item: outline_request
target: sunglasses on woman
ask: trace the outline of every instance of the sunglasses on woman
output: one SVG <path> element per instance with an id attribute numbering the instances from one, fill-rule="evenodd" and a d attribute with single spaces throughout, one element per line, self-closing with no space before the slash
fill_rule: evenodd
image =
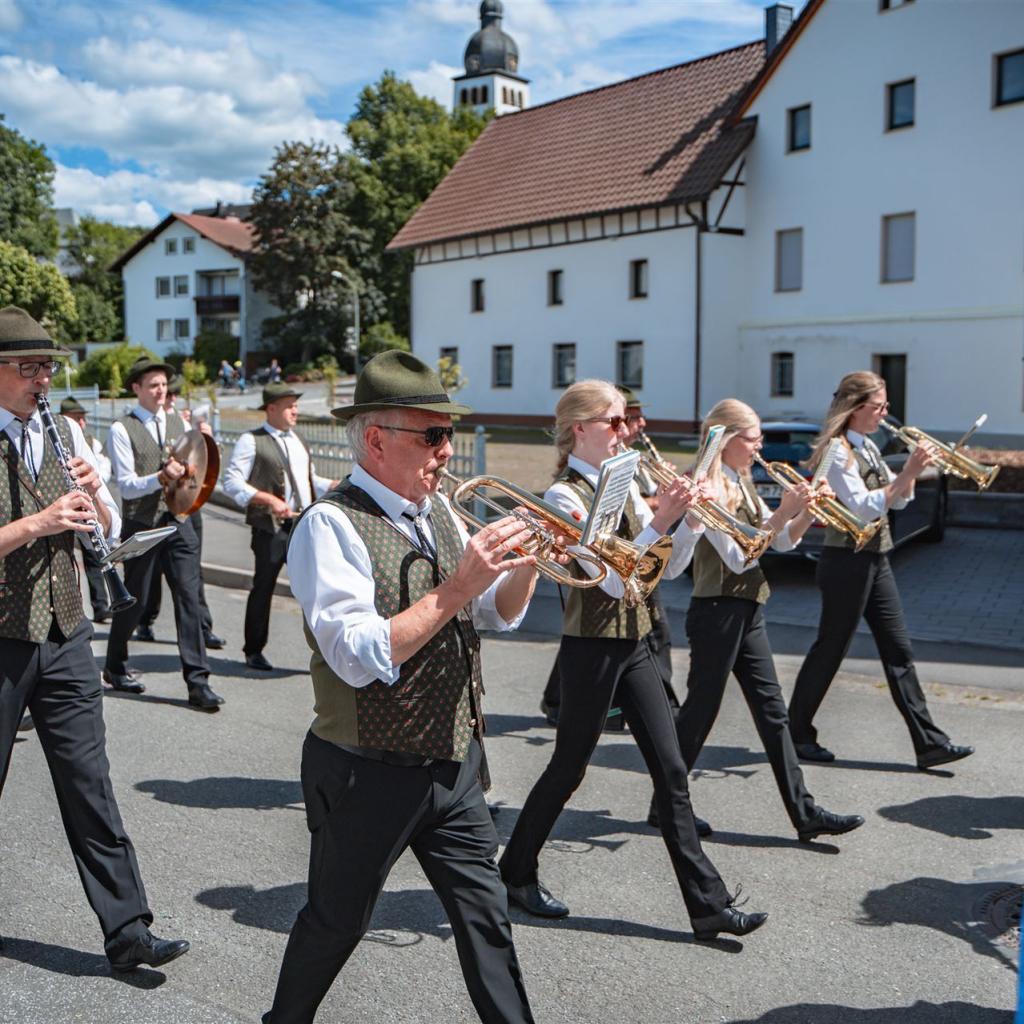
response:
<path id="1" fill-rule="evenodd" d="M 588 423 L 600 422 L 605 423 L 616 433 L 622 426 L 628 422 L 627 417 L 615 415 L 616 416 L 598 417 L 594 417 L 581 421 Z"/>
<path id="2" fill-rule="evenodd" d="M 419 435 L 427 446 L 433 448 L 441 447 L 444 443 L 452 441 L 455 429 L 451 426 L 432 426 L 422 429 L 408 428 L 386 425 L 376 425 L 390 430 L 411 433 Z"/>

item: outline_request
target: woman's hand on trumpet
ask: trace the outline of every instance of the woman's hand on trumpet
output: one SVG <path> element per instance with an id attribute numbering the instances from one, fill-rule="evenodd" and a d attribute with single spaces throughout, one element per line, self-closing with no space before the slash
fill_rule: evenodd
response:
<path id="1" fill-rule="evenodd" d="M 808 481 L 783 490 L 778 510 L 784 523 L 803 513 L 809 518 L 813 518 L 814 507 L 820 493 L 812 488 Z"/>
<path id="2" fill-rule="evenodd" d="M 659 490 L 659 505 L 650 525 L 661 534 L 667 533 L 671 526 L 689 512 L 694 505 L 711 498 L 711 490 L 705 482 L 695 483 L 689 476 L 681 475 Z"/>

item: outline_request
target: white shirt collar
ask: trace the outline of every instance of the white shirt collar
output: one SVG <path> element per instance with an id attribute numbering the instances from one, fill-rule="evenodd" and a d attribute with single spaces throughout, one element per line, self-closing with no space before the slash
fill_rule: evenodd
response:
<path id="1" fill-rule="evenodd" d="M 846 435 L 847 439 L 854 448 L 860 449 L 864 447 L 867 439 L 866 436 L 851 429 L 847 429 Z"/>
<path id="2" fill-rule="evenodd" d="M 271 436 L 292 437 L 292 430 L 283 431 L 270 424 L 269 421 L 265 421 L 264 426 L 265 429 Z"/>
<path id="3" fill-rule="evenodd" d="M 21 421 L 12 411 L 0 406 L 0 431 L 5 431 L 14 424 L 20 435 L 21 426 L 14 421 Z M 38 410 L 34 410 L 28 420 L 29 428 L 34 432 L 42 432 L 42 425 L 39 417 Z"/>
<path id="4" fill-rule="evenodd" d="M 575 455 L 571 453 L 568 457 L 567 466 L 586 478 L 595 489 L 599 478 L 599 470 Z"/>
<path id="5" fill-rule="evenodd" d="M 353 467 L 350 477 L 352 484 L 361 488 L 373 499 L 393 522 L 400 522 L 405 512 L 414 517 L 418 515 L 429 515 L 431 508 L 431 498 L 425 498 L 422 504 L 418 506 L 385 486 L 360 465 L 356 463 Z"/>
<path id="6" fill-rule="evenodd" d="M 155 419 L 161 425 L 166 424 L 166 415 L 165 410 L 161 408 L 155 413 L 151 412 L 144 408 L 140 403 L 131 412 L 144 424 L 148 424 L 149 421 Z"/>
<path id="7" fill-rule="evenodd" d="M 723 473 L 732 483 L 739 483 L 739 474 L 733 468 L 726 465 L 723 460 L 721 467 Z"/>

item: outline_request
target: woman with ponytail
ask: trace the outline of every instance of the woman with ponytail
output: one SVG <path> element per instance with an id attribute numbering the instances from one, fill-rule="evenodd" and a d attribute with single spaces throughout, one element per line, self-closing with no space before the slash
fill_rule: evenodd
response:
<path id="1" fill-rule="evenodd" d="M 767 914 L 739 912 L 714 866 L 701 848 L 688 794 L 687 767 L 680 754 L 669 703 L 648 639 L 652 624 L 648 603 L 627 607 L 621 578 L 611 571 L 600 586 L 588 589 L 570 588 L 565 608 L 558 666 L 561 678 L 561 701 L 553 756 L 525 803 L 500 864 L 510 899 L 533 915 L 563 917 L 570 911 L 538 881 L 538 856 L 561 811 L 583 779 L 613 699 L 621 709 L 652 776 L 663 835 L 697 939 L 712 939 L 720 932 L 743 936 L 764 924 Z M 559 453 L 556 479 L 544 497 L 568 515 L 584 519 L 593 499 L 601 463 L 615 453 L 627 433 L 623 397 L 609 382 L 585 379 L 568 388 L 556 407 L 556 445 Z M 618 532 L 620 536 L 647 545 L 657 540 L 679 519 L 665 576 L 677 577 L 688 564 L 697 536 L 684 519 L 698 491 L 683 477 L 662 493 L 657 512 L 650 511 L 634 481 Z"/>
<path id="2" fill-rule="evenodd" d="M 918 679 L 898 591 L 887 554 L 893 545 L 886 517 L 889 509 L 902 509 L 914 496 L 914 482 L 935 460 L 930 446 L 922 443 L 911 452 L 900 474 L 894 476 L 869 436 L 878 429 L 888 410 L 885 380 L 876 374 L 862 370 L 842 377 L 809 462 L 816 467 L 833 438 L 843 438 L 849 456 L 834 461 L 827 477 L 839 500 L 863 521 L 886 520 L 874 538 L 858 553 L 847 535 L 829 528 L 817 569 L 817 582 L 823 598 L 818 634 L 800 670 L 789 707 L 790 729 L 799 756 L 806 761 L 832 762 L 835 754 L 818 743 L 813 720 L 848 649 L 861 616 L 871 628 L 893 699 L 909 730 L 919 768 L 928 769 L 969 756 L 974 748 L 955 745 L 933 721 Z"/>

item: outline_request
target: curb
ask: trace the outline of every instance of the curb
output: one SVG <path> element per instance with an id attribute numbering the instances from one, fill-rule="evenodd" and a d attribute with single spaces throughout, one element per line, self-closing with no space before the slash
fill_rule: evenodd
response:
<path id="1" fill-rule="evenodd" d="M 1014 493 L 957 491 L 952 489 L 948 492 L 949 500 L 947 524 L 954 526 L 994 528 L 1014 530 L 1024 530 L 1024 495 Z"/>
<path id="2" fill-rule="evenodd" d="M 202 578 L 204 583 L 230 589 L 251 590 L 253 582 L 253 572 L 249 570 L 207 562 L 201 562 L 201 568 Z M 274 596 L 293 597 L 287 578 L 279 577 L 275 585 Z"/>

